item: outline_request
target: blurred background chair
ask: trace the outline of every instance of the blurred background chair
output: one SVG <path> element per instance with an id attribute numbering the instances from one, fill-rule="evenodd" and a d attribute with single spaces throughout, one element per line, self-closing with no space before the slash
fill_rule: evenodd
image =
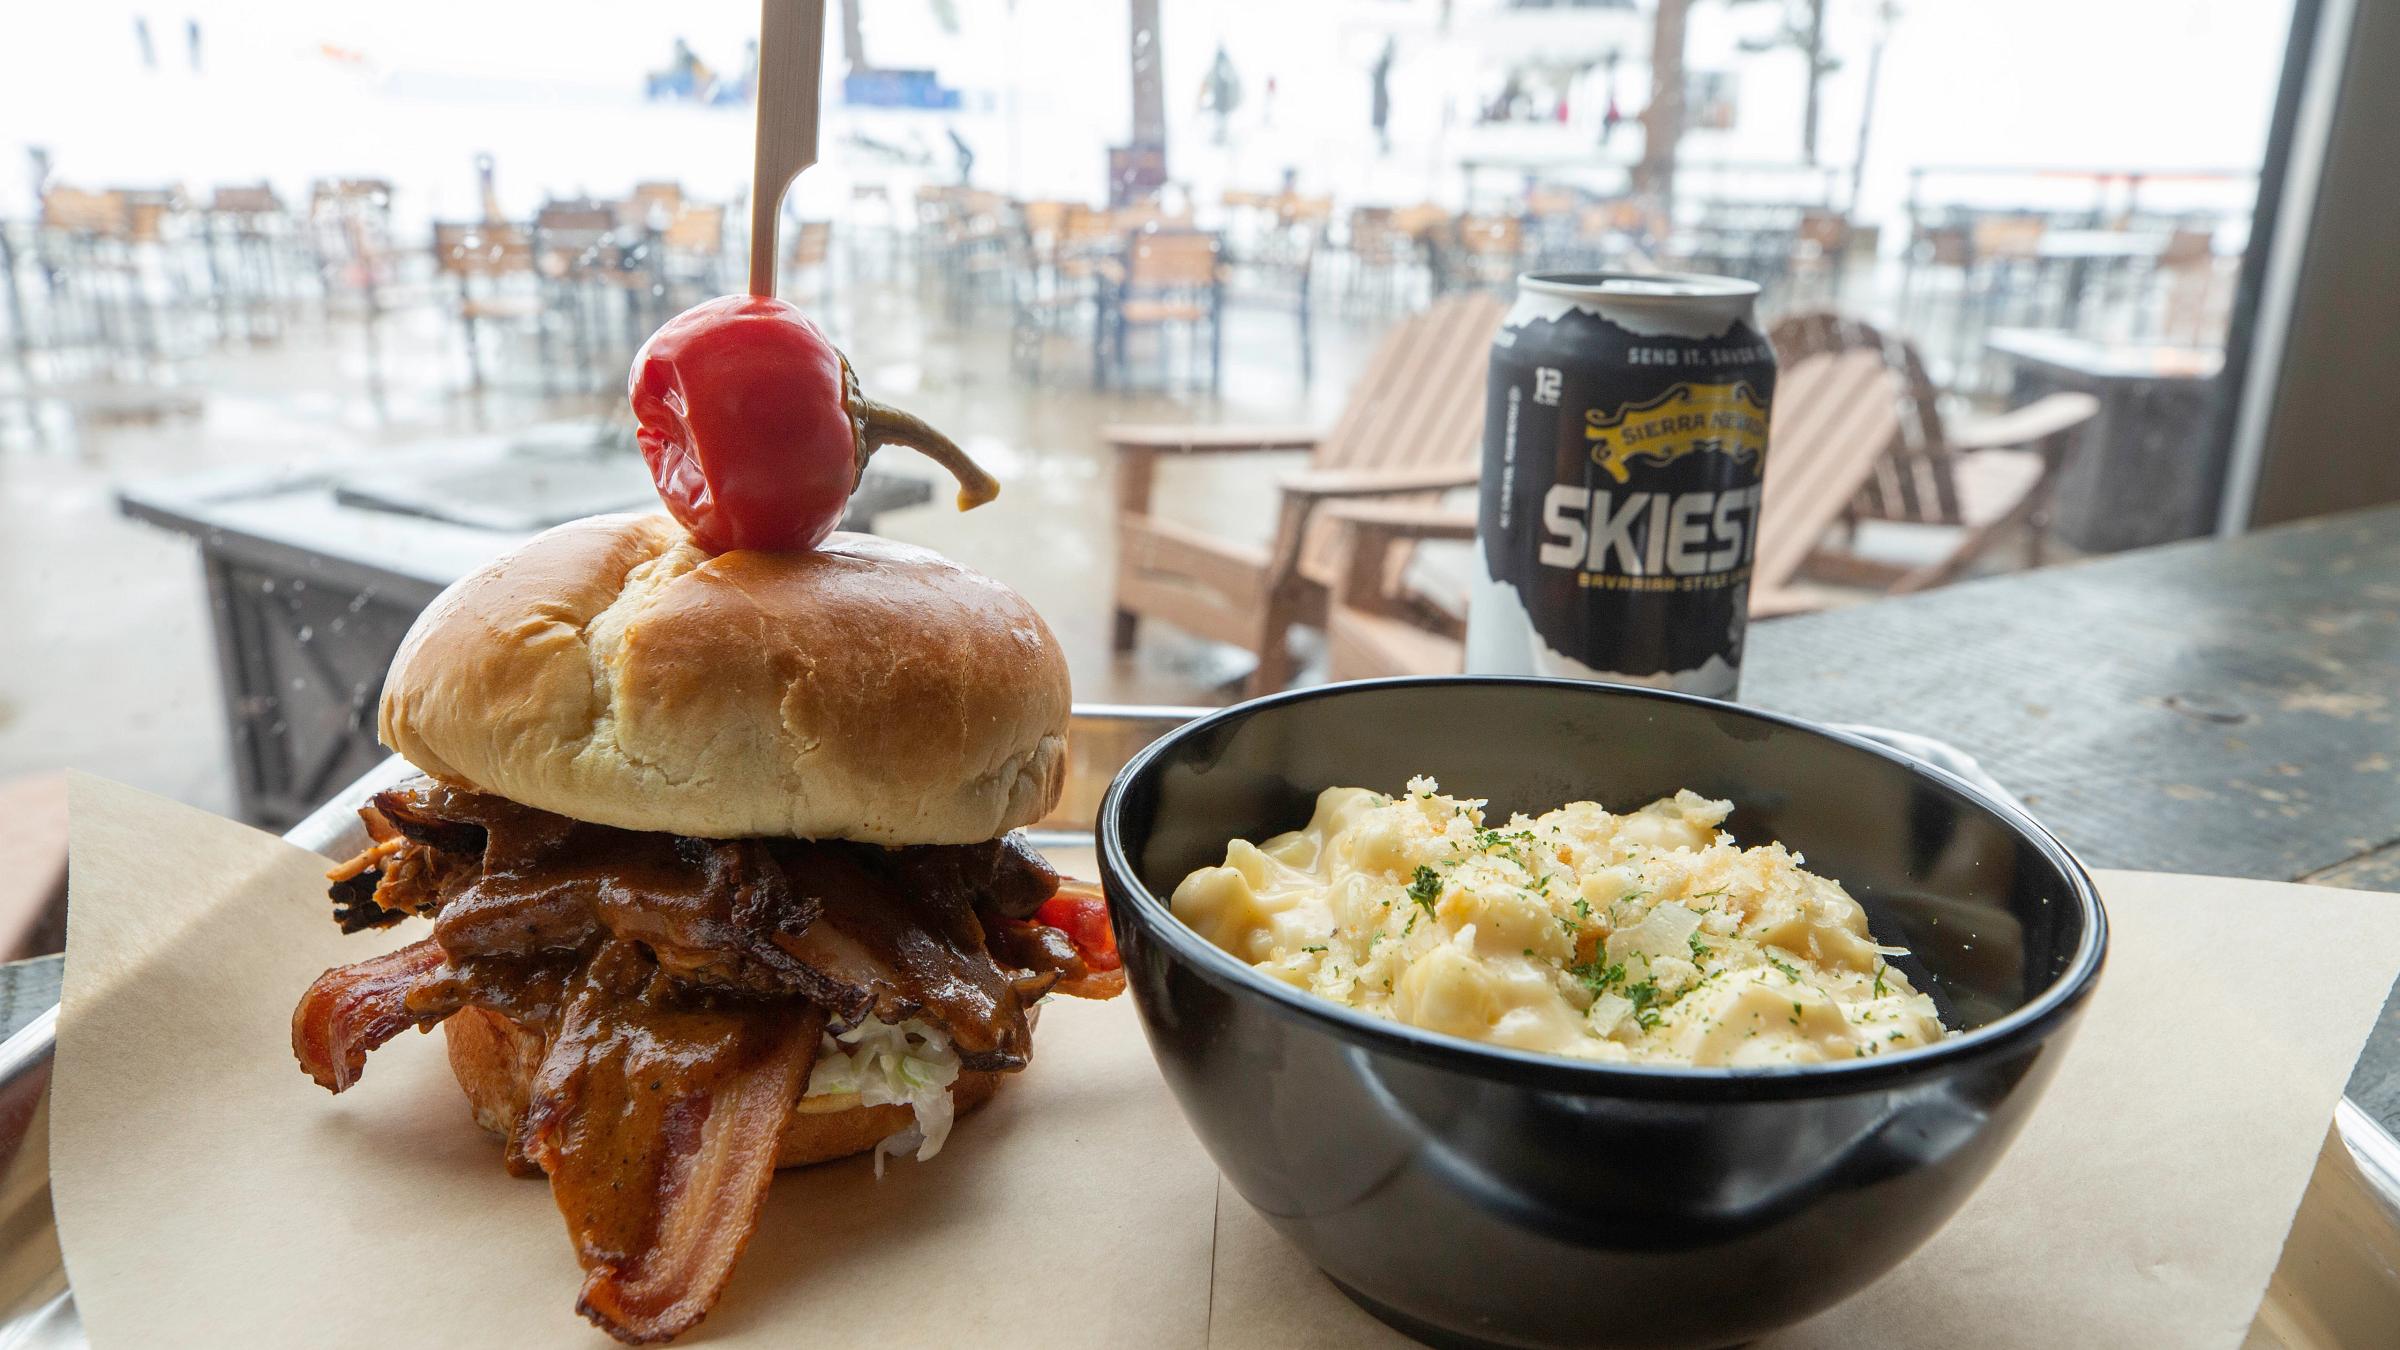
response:
<path id="1" fill-rule="evenodd" d="M 664 307 L 672 313 L 726 291 L 726 207 L 720 204 L 702 204 L 682 201 L 658 235 L 659 261 L 669 292 Z"/>
<path id="2" fill-rule="evenodd" d="M 1429 255 L 1432 261 L 1432 284 L 1437 294 L 1463 288 L 1507 289 L 1524 269 L 1527 255 L 1524 223 L 1520 218 L 1508 215 L 1464 214 L 1449 222 L 1445 230 L 1433 237 L 1437 240 Z"/>
<path id="3" fill-rule="evenodd" d="M 1021 231 L 1011 245 L 1011 369 L 1039 384 L 1046 377 L 1052 344 L 1082 326 L 1096 354 L 1101 343 L 1097 313 L 1100 301 L 1095 285 L 1094 259 L 1085 250 L 1089 222 L 1105 222 L 1101 214 L 1071 203 L 1027 203 Z"/>
<path id="4" fill-rule="evenodd" d="M 300 228 L 270 184 L 261 183 L 217 187 L 200 221 L 201 241 L 206 254 L 209 307 L 215 316 L 220 341 L 239 338 L 258 344 L 280 339 L 287 319 L 299 300 L 296 284 L 301 275 Z"/>
<path id="5" fill-rule="evenodd" d="M 624 224 L 652 228 L 661 228 L 676 218 L 687 206 L 684 191 L 679 182 L 652 180 L 635 183 L 628 193 L 624 204 L 629 208 Z"/>
<path id="6" fill-rule="evenodd" d="M 336 307 L 354 299 L 360 313 L 372 315 L 380 314 L 395 252 L 392 219 L 393 187 L 381 179 L 320 179 L 312 183 L 304 226 L 310 251 L 315 259 L 326 319 L 331 323 Z"/>
<path id="7" fill-rule="evenodd" d="M 1418 272 L 1421 264 L 1415 241 L 1398 227 L 1393 209 L 1385 206 L 1359 206 L 1348 212 L 1343 247 L 1345 258 L 1345 297 L 1351 308 L 1383 313 L 1399 308 L 1407 297 L 1406 287 Z"/>
<path id="8" fill-rule="evenodd" d="M 593 390 L 609 377 L 602 372 L 623 365 L 616 357 L 631 351 L 639 336 L 624 344 L 610 339 L 620 303 L 628 310 L 623 331 L 629 335 L 639 324 L 639 298 L 622 284 L 624 260 L 619 238 L 619 213 L 613 205 L 586 199 L 546 202 L 536 214 L 528 241 L 541 300 L 535 322 L 540 328 L 544 391 L 549 392 L 556 384 L 551 371 L 551 329 L 563 326 L 568 334 L 574 389 Z"/>
<path id="9" fill-rule="evenodd" d="M 1789 245 L 1791 255 L 1785 268 L 1784 290 L 1778 301 L 1786 308 L 1826 307 L 1838 305 L 1846 278 L 1852 243 L 1852 227 L 1846 214 L 1827 209 L 1803 210 Z"/>
<path id="10" fill-rule="evenodd" d="M 1263 308 L 1289 314 L 1293 320 L 1298 371 L 1304 388 L 1314 379 L 1314 297 L 1316 265 L 1331 209 L 1331 198 L 1303 198 L 1287 194 L 1269 199 L 1229 262 L 1226 305 Z"/>
<path id="11" fill-rule="evenodd" d="M 436 272 L 455 283 L 451 312 L 462 327 L 471 390 L 481 391 L 486 385 L 485 357 L 486 326 L 494 323 L 532 330 L 540 351 L 540 365 L 545 393 L 552 387 L 553 374 L 532 243 L 525 229 L 501 220 L 470 223 L 434 223 L 433 255 Z"/>
<path id="12" fill-rule="evenodd" d="M 0 289 L 4 289 L 6 328 L 18 384 L 0 387 L 0 399 L 17 405 L 34 442 L 47 441 L 45 410 L 60 414 L 68 426 L 156 422 L 201 411 L 201 387 L 191 378 L 190 363 L 216 341 L 220 331 L 208 288 L 205 238 L 178 190 L 168 188 L 81 189 L 50 181 L 41 190 L 38 216 L 20 226 L 0 226 Z"/>
<path id="13" fill-rule="evenodd" d="M 786 229 L 788 241 L 782 266 L 784 280 L 780 293 L 797 304 L 804 295 L 819 304 L 830 301 L 834 287 L 833 246 L 833 226 L 829 220 L 801 221 Z"/>
<path id="14" fill-rule="evenodd" d="M 1127 236 L 1121 257 L 1102 271 L 1108 301 L 1102 318 L 1105 352 L 1095 348 L 1095 384 L 1124 386 L 1128 377 L 1130 336 L 1137 329 L 1154 334 L 1161 373 L 1167 368 L 1167 332 L 1180 329 L 1184 337 L 1187 369 L 1198 361 L 1205 332 L 1208 391 L 1216 393 L 1221 382 L 1224 293 L 1221 241 L 1214 233 L 1178 228 L 1161 228 L 1152 222 Z"/>

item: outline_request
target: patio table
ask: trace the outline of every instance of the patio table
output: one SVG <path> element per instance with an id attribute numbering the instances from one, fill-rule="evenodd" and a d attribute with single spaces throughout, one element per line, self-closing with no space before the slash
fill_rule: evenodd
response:
<path id="1" fill-rule="evenodd" d="M 2400 891 L 2400 508 L 2381 508 L 2267 530 L 2231 540 L 2196 540 L 1758 625 L 1744 663 L 1742 701 L 1815 719 L 1871 723 L 1941 739 L 1973 755 L 2089 864 Z M 2350 1083 L 2350 1095 L 2388 1129 L 2400 1131 L 2400 1004 L 2388 1005 Z M 2226 934 L 2226 960 L 2239 962 L 2239 934 Z"/>
<path id="2" fill-rule="evenodd" d="M 2100 414 L 2084 432 L 2081 451 L 2066 463 L 2059 483 L 2056 530 L 2061 538 L 2085 551 L 2110 552 L 2161 544 L 2214 531 L 2223 474 L 2208 433 L 2223 356 L 2221 349 L 2097 341 L 2065 332 L 2004 328 L 1991 331 L 1985 346 L 2013 366 L 2012 401 L 2020 405 L 2060 390 L 2086 392 L 2100 400 Z"/>
<path id="3" fill-rule="evenodd" d="M 2064 271 L 2060 326 L 2069 330 L 2080 329 L 2087 297 L 2095 282 L 2112 287 L 2134 266 L 2155 266 L 2170 245 L 2171 235 L 2164 231 L 2135 231 L 2100 229 L 2054 229 L 2045 231 L 2034 247 L 2034 258 L 2043 274 L 2055 267 Z"/>

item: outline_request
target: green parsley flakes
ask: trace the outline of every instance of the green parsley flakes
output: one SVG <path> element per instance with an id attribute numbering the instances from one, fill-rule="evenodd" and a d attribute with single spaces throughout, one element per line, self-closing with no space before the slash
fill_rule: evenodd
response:
<path id="1" fill-rule="evenodd" d="M 1626 976 L 1626 969 L 1622 962 L 1604 964 L 1600 958 L 1586 964 L 1570 967 L 1569 973 L 1583 983 L 1595 997 L 1608 992 L 1613 988 L 1624 983 Z"/>
<path id="2" fill-rule="evenodd" d="M 1626 997 L 1633 1003 L 1633 1014 L 1638 1025 L 1645 1031 L 1656 1028 L 1664 1020 L 1657 1008 L 1674 1000 L 1664 998 L 1654 979 L 1646 979 L 1626 987 Z"/>
<path id="3" fill-rule="evenodd" d="M 1426 913 L 1431 913 L 1442 889 L 1442 882 L 1431 866 L 1421 864 L 1415 870 L 1407 891 L 1410 898 L 1425 909 Z"/>

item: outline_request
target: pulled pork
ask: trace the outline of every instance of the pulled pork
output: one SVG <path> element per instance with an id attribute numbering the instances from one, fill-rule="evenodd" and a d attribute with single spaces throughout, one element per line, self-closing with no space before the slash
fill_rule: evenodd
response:
<path id="1" fill-rule="evenodd" d="M 378 794 L 363 812 L 373 845 L 329 874 L 336 922 L 353 932 L 421 915 L 434 921 L 431 938 L 320 977 L 294 1012 L 294 1051 L 310 1077 L 337 1093 L 358 1080 L 368 1051 L 411 1026 L 427 1029 L 466 1007 L 494 1013 L 540 1044 L 540 1067 L 509 1141 L 508 1156 L 547 1172 L 588 1276 L 578 1309 L 621 1341 L 667 1340 L 699 1321 L 714 1303 L 755 1221 L 790 1109 L 804 1090 L 824 1030 L 916 1018 L 943 1029 L 967 1068 L 1019 1070 L 1030 1056 L 1029 1008 L 1050 990 L 1106 998 L 1124 985 L 1113 948 L 1089 949 L 1034 917 L 1060 893 L 1060 878 L 1016 836 L 973 845 L 900 848 L 798 839 L 702 839 L 597 826 L 424 778 Z"/>

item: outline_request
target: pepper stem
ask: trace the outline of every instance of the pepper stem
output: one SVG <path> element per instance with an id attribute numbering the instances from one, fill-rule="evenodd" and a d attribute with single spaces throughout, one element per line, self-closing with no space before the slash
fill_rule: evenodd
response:
<path id="1" fill-rule="evenodd" d="M 870 451 L 886 444 L 900 444 L 916 451 L 948 470 L 958 482 L 957 506 L 962 512 L 990 502 L 999 495 L 999 483 L 948 437 L 914 415 L 853 392 L 850 402 L 852 413 L 864 430 L 863 440 Z"/>

